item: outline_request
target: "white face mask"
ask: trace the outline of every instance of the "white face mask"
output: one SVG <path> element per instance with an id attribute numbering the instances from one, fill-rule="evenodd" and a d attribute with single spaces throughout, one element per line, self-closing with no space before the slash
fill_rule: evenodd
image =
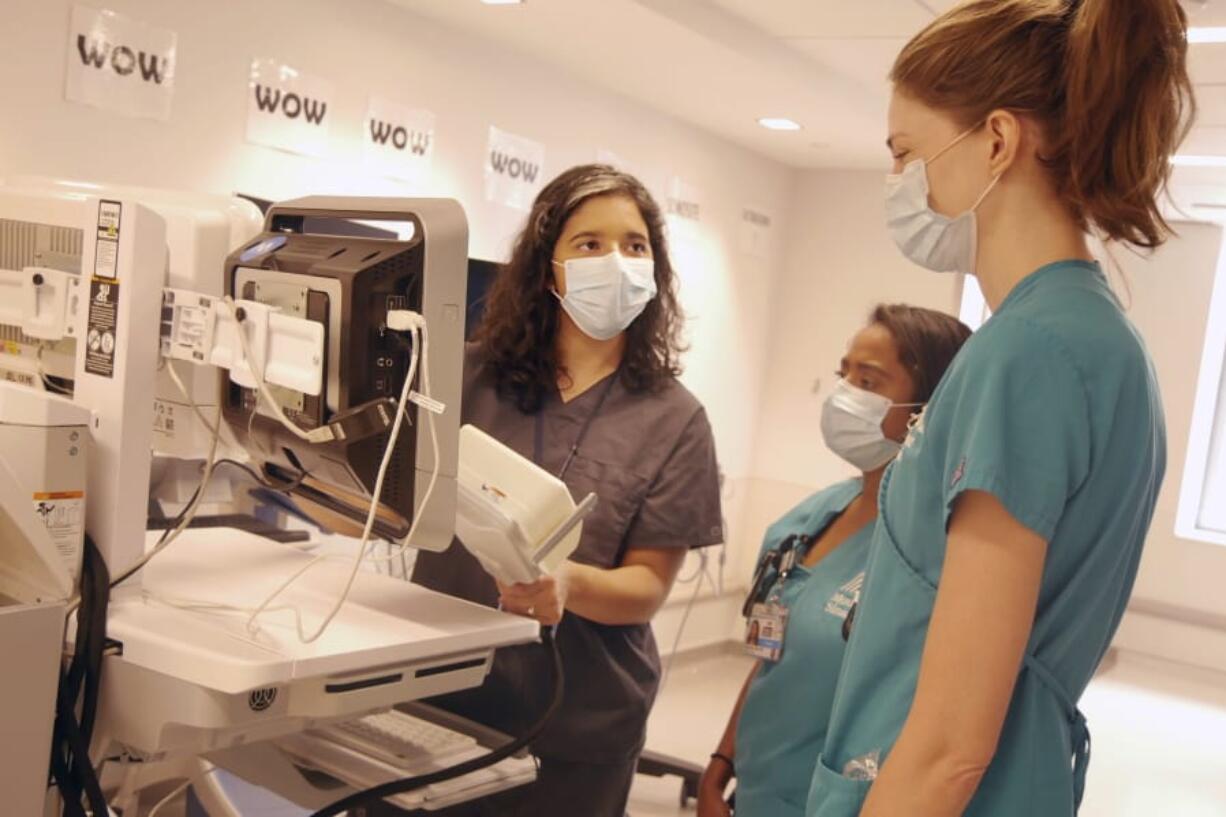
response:
<path id="1" fill-rule="evenodd" d="M 581 331 L 597 340 L 609 340 L 626 330 L 657 295 L 654 260 L 650 258 L 628 258 L 615 251 L 604 256 L 567 259 L 564 264 L 555 260 L 553 264 L 564 267 L 566 275 L 566 296 L 558 296 L 562 306 Z"/>
<path id="2" fill-rule="evenodd" d="M 922 403 L 894 404 L 888 398 L 856 387 L 841 379 L 824 405 L 821 425 L 824 439 L 830 450 L 863 472 L 872 472 L 886 464 L 901 451 L 901 443 L 887 438 L 882 430 L 882 423 L 891 409 L 897 406 L 915 407 Z"/>
<path id="3" fill-rule="evenodd" d="M 920 159 L 908 163 L 901 174 L 888 174 L 886 184 L 886 214 L 887 228 L 898 247 L 911 261 L 932 271 L 974 273 L 977 253 L 977 221 L 975 211 L 999 181 L 996 176 L 969 210 L 954 218 L 937 213 L 929 204 L 929 184 L 927 166 L 975 130 L 971 129 L 963 133 L 927 161 Z"/>

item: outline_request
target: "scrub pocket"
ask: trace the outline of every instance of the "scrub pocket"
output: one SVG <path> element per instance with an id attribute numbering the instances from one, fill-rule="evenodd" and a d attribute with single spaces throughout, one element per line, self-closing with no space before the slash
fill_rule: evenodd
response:
<path id="1" fill-rule="evenodd" d="M 892 529 L 886 506 L 879 513 L 872 557 L 853 632 L 847 648 L 824 758 L 816 768 L 809 796 L 807 817 L 856 817 L 872 781 L 846 778 L 844 763 L 874 751 L 885 764 L 913 702 L 923 650 L 937 589 L 923 577 L 907 556 Z"/>
<path id="2" fill-rule="evenodd" d="M 819 758 L 815 772 L 806 813 L 807 817 L 846 817 L 859 813 L 872 785 L 871 781 L 851 779 L 829 768 L 824 757 Z"/>

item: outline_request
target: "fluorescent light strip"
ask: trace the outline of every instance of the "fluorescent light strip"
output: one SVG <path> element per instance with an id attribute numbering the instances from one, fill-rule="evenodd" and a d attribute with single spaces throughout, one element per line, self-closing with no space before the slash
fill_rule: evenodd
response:
<path id="1" fill-rule="evenodd" d="M 1215 44 L 1226 43 L 1226 27 L 1190 27 L 1187 32 L 1187 39 L 1190 44 Z"/>
<path id="2" fill-rule="evenodd" d="M 488 5 L 515 5 L 522 4 L 525 0 L 481 0 L 482 3 Z"/>
<path id="3" fill-rule="evenodd" d="M 1226 155 L 1199 155 L 1177 154 L 1170 159 L 1172 165 L 1180 167 L 1226 168 Z"/>
<path id="4" fill-rule="evenodd" d="M 801 126 L 793 120 L 787 118 L 777 117 L 765 117 L 757 120 L 761 126 L 770 130 L 783 131 L 797 131 L 801 130 Z"/>

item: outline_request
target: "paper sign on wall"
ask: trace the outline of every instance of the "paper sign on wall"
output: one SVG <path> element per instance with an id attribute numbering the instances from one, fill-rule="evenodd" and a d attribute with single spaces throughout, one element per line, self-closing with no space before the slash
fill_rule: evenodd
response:
<path id="1" fill-rule="evenodd" d="M 673 177 L 669 185 L 666 200 L 666 211 L 668 215 L 695 222 L 701 221 L 702 211 L 702 198 L 701 193 L 697 188 L 678 177 Z"/>
<path id="2" fill-rule="evenodd" d="M 530 209 L 535 197 L 544 184 L 545 147 L 540 143 L 491 127 L 485 166 L 485 185 L 487 201 L 523 210 Z"/>
<path id="3" fill-rule="evenodd" d="M 130 116 L 167 120 L 170 115 L 174 86 L 177 32 L 152 26 L 112 12 L 75 5 L 70 20 L 65 93 L 68 100 L 94 106 Z"/>
<path id="4" fill-rule="evenodd" d="M 429 111 L 411 108 L 386 99 L 371 96 L 364 127 L 363 150 L 367 167 L 376 174 L 402 180 L 423 181 L 428 174 L 433 155 L 435 132 L 435 115 Z"/>
<path id="5" fill-rule="evenodd" d="M 248 90 L 247 138 L 250 142 L 291 152 L 322 157 L 327 151 L 332 103 L 335 96 L 335 86 L 331 81 L 308 75 L 273 59 L 256 59 L 252 61 Z"/>
<path id="6" fill-rule="evenodd" d="M 773 224 L 773 218 L 761 206 L 743 206 L 740 228 L 741 251 L 755 257 L 762 258 L 767 255 Z"/>

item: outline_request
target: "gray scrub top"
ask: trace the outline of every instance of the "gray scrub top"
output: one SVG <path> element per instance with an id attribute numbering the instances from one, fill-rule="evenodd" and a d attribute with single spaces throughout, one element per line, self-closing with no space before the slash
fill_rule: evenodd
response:
<path id="1" fill-rule="evenodd" d="M 721 543 L 724 537 L 714 439 L 703 406 L 679 382 L 671 381 L 656 392 L 630 393 L 619 380 L 614 381 L 564 479 L 577 501 L 593 491 L 600 501 L 585 523 L 574 561 L 607 569 L 619 566 L 627 550 L 639 548 L 697 548 Z M 559 625 L 556 638 L 565 670 L 565 692 L 561 707 L 533 748 L 538 755 L 592 763 L 617 763 L 638 754 L 644 742 L 646 720 L 656 694 L 661 667 L 650 625 L 606 626 L 567 612 Z M 551 696 L 547 655 L 536 644 L 498 650 L 491 673 L 482 687 L 448 696 L 439 702 L 449 709 L 513 735 L 523 733 L 547 707 Z M 471 345 L 466 354 L 461 422 L 475 425 L 529 459 L 534 456 L 537 420 L 498 395 L 492 377 Z M 412 580 L 428 588 L 494 607 L 499 597 L 494 581 L 457 541 L 445 553 L 420 553 Z M 585 422 L 600 402 L 608 384 L 602 381 L 567 404 L 553 391 L 542 408 L 541 466 L 555 474 L 561 469 Z"/>

